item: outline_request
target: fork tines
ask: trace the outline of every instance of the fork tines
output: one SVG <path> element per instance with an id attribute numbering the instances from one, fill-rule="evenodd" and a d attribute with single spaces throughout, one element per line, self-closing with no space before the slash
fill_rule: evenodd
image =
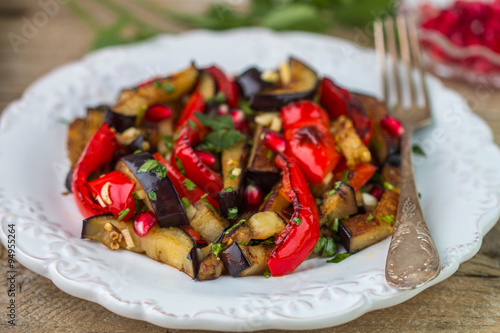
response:
<path id="1" fill-rule="evenodd" d="M 407 16 L 399 13 L 395 18 L 391 17 L 381 20 L 376 20 L 374 24 L 374 31 L 376 48 L 382 80 L 384 98 L 386 102 L 395 101 L 396 106 L 395 113 L 401 113 L 401 111 L 419 109 L 418 111 L 428 110 L 428 99 L 424 76 L 425 74 L 422 63 L 416 21 L 414 16 Z M 408 94 L 410 107 L 404 108 L 404 93 L 405 89 Z M 390 99 L 391 95 L 390 82 L 393 82 L 395 93 L 392 100 Z M 389 54 L 391 61 L 391 66 L 390 71 L 387 65 L 386 54 Z M 423 96 L 423 101 L 418 99 L 418 95 Z M 418 73 L 417 77 L 412 73 L 416 70 Z M 401 118 L 405 115 L 397 115 Z M 429 113 L 424 116 L 428 117 Z"/>

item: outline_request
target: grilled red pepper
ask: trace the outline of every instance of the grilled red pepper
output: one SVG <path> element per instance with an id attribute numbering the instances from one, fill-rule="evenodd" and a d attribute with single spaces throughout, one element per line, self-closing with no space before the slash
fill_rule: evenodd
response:
<path id="1" fill-rule="evenodd" d="M 196 125 L 200 124 L 198 118 L 193 114 L 196 112 L 203 112 L 205 104 L 204 99 L 200 92 L 194 92 L 191 96 L 187 103 L 182 112 L 179 120 L 176 127 L 176 131 L 182 126 L 187 124 L 189 120 L 194 121 Z"/>
<path id="2" fill-rule="evenodd" d="M 283 121 L 284 133 L 285 139 L 287 143 L 287 152 L 294 157 L 308 181 L 315 184 L 321 184 L 326 175 L 330 174 L 343 156 L 336 149 L 334 139 L 328 128 L 329 122 L 328 116 L 324 110 L 318 105 L 309 101 L 301 101 L 303 102 L 291 103 L 281 109 L 281 117 Z"/>
<path id="3" fill-rule="evenodd" d="M 206 242 L 201 236 L 194 228 L 189 225 L 182 225 L 181 228 L 198 244 L 206 244 Z"/>
<path id="4" fill-rule="evenodd" d="M 159 153 L 155 153 L 153 156 L 157 161 L 166 166 L 167 170 L 167 174 L 169 178 L 172 182 L 174 186 L 177 191 L 180 198 L 187 198 L 191 204 L 194 204 L 202 198 L 205 193 L 197 186 L 192 187 L 192 186 L 184 175 L 183 175 L 175 168 Z M 220 208 L 219 207 L 218 201 L 211 198 L 208 195 L 205 199 L 216 209 Z"/>
<path id="5" fill-rule="evenodd" d="M 86 218 L 96 215 L 107 213 L 107 209 L 94 202 L 90 194 L 89 189 L 86 185 L 89 175 L 112 160 L 119 147 L 116 137 L 113 131 L 109 128 L 108 124 L 103 124 L 88 142 L 73 171 L 72 186 L 72 191 L 78 207 L 83 216 Z"/>
<path id="6" fill-rule="evenodd" d="M 216 199 L 219 191 L 221 191 L 223 187 L 222 179 L 221 175 L 211 169 L 202 162 L 194 150 L 193 145 L 196 145 L 203 137 L 199 134 L 205 130 L 206 130 L 200 123 L 197 127 L 196 130 L 189 125 L 185 125 L 179 129 L 178 137 L 174 145 L 172 160 L 172 164 L 176 166 L 179 171 L 183 169 L 185 176 L 191 180 L 205 192 L 209 194 L 212 198 Z"/>
<path id="7" fill-rule="evenodd" d="M 373 126 L 371 119 L 367 116 L 365 111 L 362 105 L 358 101 L 352 100 L 349 104 L 349 113 L 352 120 L 354 128 L 355 128 L 358 135 L 363 143 L 367 146 L 369 145 L 371 139 Z"/>
<path id="8" fill-rule="evenodd" d="M 103 207 L 120 220 L 127 221 L 131 219 L 135 213 L 135 200 L 133 194 L 132 194 L 135 188 L 135 183 L 120 171 L 114 171 L 86 184 L 93 196 L 99 203 Z"/>
<path id="9" fill-rule="evenodd" d="M 238 102 L 239 96 L 238 89 L 235 82 L 220 69 L 216 66 L 212 66 L 205 69 L 204 70 L 212 76 L 216 82 L 217 87 L 218 91 L 223 93 L 226 98 L 226 104 L 231 107 L 238 107 Z"/>
<path id="10" fill-rule="evenodd" d="M 275 246 L 269 255 L 267 262 L 272 276 L 280 276 L 288 274 L 295 270 L 307 257 L 311 252 L 317 243 L 319 236 L 319 215 L 315 200 L 310 191 L 307 182 L 299 167 L 290 159 L 285 158 L 282 154 L 278 154 L 276 158 L 276 163 L 283 171 L 283 186 L 288 196 L 292 200 L 294 211 L 290 220 L 283 231 L 278 235 L 275 241 Z"/>
<path id="11" fill-rule="evenodd" d="M 342 115 L 349 116 L 349 112 L 348 110 L 347 103 L 350 99 L 350 93 L 346 90 L 340 87 L 335 85 L 331 79 L 324 77 L 322 80 L 321 85 L 320 102 L 323 107 L 328 111 L 331 118 L 335 119 Z"/>
<path id="12" fill-rule="evenodd" d="M 341 180 L 347 182 L 356 191 L 360 190 L 371 178 L 378 168 L 372 164 L 368 163 L 364 163 L 358 164 L 354 169 L 349 169 L 346 164 L 345 159 L 342 160 L 334 171 L 334 180 Z"/>

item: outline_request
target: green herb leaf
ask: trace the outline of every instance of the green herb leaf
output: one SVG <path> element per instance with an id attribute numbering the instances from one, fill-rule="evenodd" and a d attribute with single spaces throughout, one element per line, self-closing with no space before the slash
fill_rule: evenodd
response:
<path id="1" fill-rule="evenodd" d="M 230 192 L 234 191 L 234 190 L 233 186 L 229 186 L 225 188 L 222 190 L 225 192 Z"/>
<path id="2" fill-rule="evenodd" d="M 142 150 L 138 149 L 139 150 L 135 150 L 133 153 L 133 154 L 137 154 L 142 152 Z"/>
<path id="3" fill-rule="evenodd" d="M 225 95 L 222 91 L 220 91 L 210 100 L 208 101 L 214 101 L 219 104 L 221 104 L 225 103 L 227 99 Z"/>
<path id="4" fill-rule="evenodd" d="M 136 173 L 142 173 L 151 172 L 149 171 L 155 172 L 157 176 L 161 179 L 165 178 L 167 174 L 167 170 L 165 166 L 154 159 L 148 159 L 139 169 Z"/>
<path id="5" fill-rule="evenodd" d="M 214 207 L 208 202 L 209 201 L 205 199 L 208 195 L 206 192 L 201 198 L 202 202 L 208 207 L 215 213 L 216 213 L 216 211 Z"/>
<path id="6" fill-rule="evenodd" d="M 238 209 L 237 207 L 233 207 L 228 209 L 228 219 L 234 220 L 235 219 L 238 217 Z"/>
<path id="7" fill-rule="evenodd" d="M 221 252 L 223 247 L 221 243 L 216 243 L 211 246 L 211 252 L 216 256 L 214 257 L 219 257 L 220 252 Z"/>
<path id="8" fill-rule="evenodd" d="M 415 143 L 412 147 L 412 149 L 413 153 L 414 153 L 421 156 L 425 157 L 427 156 L 426 154 L 420 146 L 416 144 Z"/>
<path id="9" fill-rule="evenodd" d="M 232 168 L 229 172 L 229 176 L 227 176 L 231 179 L 236 179 L 237 175 L 234 173 L 235 169 L 236 168 Z"/>
<path id="10" fill-rule="evenodd" d="M 153 201 L 156 201 L 157 200 L 157 196 L 155 191 L 150 191 L 148 194 L 148 198 Z"/>
<path id="11" fill-rule="evenodd" d="M 176 159 L 176 165 L 178 169 L 181 174 L 185 175 L 185 171 L 183 165 L 181 161 L 177 156 Z"/>
<path id="12" fill-rule="evenodd" d="M 338 232 L 339 220 L 338 218 L 335 218 L 331 229 L 336 232 Z"/>
<path id="13" fill-rule="evenodd" d="M 163 144 L 164 142 L 165 147 L 169 152 L 173 150 L 173 140 L 172 136 L 162 136 Z"/>
<path id="14" fill-rule="evenodd" d="M 419 191 L 418 194 L 419 199 L 421 199 L 421 193 Z"/>
<path id="15" fill-rule="evenodd" d="M 351 255 L 348 253 L 340 253 L 342 254 L 338 254 L 333 258 L 327 261 L 327 263 L 338 263 L 344 260 L 345 259 Z"/>
<path id="16" fill-rule="evenodd" d="M 223 129 L 221 130 L 215 130 L 211 132 L 205 137 L 204 144 L 207 144 L 207 150 L 213 150 L 217 152 L 227 149 L 233 146 L 244 138 L 243 134 L 239 131 L 234 129 Z"/>
<path id="17" fill-rule="evenodd" d="M 319 254 L 324 248 L 327 242 L 327 239 L 323 237 L 320 237 L 317 242 L 313 250 L 314 253 Z"/>
<path id="18" fill-rule="evenodd" d="M 336 253 L 336 246 L 334 240 L 331 238 L 327 238 L 327 241 L 324 249 L 322 253 L 322 257 L 331 257 L 335 255 Z"/>
<path id="19" fill-rule="evenodd" d="M 257 112 L 251 108 L 248 102 L 249 101 L 241 100 L 240 99 L 239 105 L 239 109 L 243 111 L 245 115 L 249 116 L 253 116 L 253 115 L 257 114 Z"/>
<path id="20" fill-rule="evenodd" d="M 264 201 L 267 201 L 270 197 L 272 195 L 273 191 L 272 190 L 267 194 L 266 195 L 264 198 Z"/>
<path id="21" fill-rule="evenodd" d="M 191 191 L 195 189 L 196 188 L 196 184 L 189 179 L 186 178 L 184 182 L 183 183 L 183 184 L 186 188 L 188 191 Z"/>
<path id="22" fill-rule="evenodd" d="M 242 219 L 236 223 L 224 232 L 225 235 L 227 235 L 239 226 L 243 224 L 243 223 L 247 221 L 244 219 Z"/>
<path id="23" fill-rule="evenodd" d="M 130 211 L 129 207 L 128 209 L 127 207 L 126 209 L 119 212 L 118 216 L 118 220 L 121 221 Z"/>
<path id="24" fill-rule="evenodd" d="M 302 219 L 298 218 L 299 217 L 294 217 L 292 220 L 298 225 L 300 225 L 302 223 Z"/>
<path id="25" fill-rule="evenodd" d="M 393 190 L 394 188 L 394 186 L 388 182 L 385 181 L 383 184 L 384 188 L 388 189 L 389 190 Z"/>
<path id="26" fill-rule="evenodd" d="M 381 219 L 383 219 L 391 225 L 393 225 L 395 220 L 395 216 L 393 215 L 385 215 L 381 217 L 383 218 Z"/>
<path id="27" fill-rule="evenodd" d="M 268 159 L 272 158 L 274 154 L 273 151 L 269 150 L 268 149 L 266 156 Z"/>
<path id="28" fill-rule="evenodd" d="M 322 201 L 321 199 L 317 198 L 315 200 L 316 205 L 319 206 L 321 205 Z"/>
<path id="29" fill-rule="evenodd" d="M 245 241 L 242 241 L 238 244 L 242 245 L 245 245 Z"/>
<path id="30" fill-rule="evenodd" d="M 153 84 L 154 87 L 158 88 L 162 88 L 162 83 L 159 81 L 154 81 Z"/>
<path id="31" fill-rule="evenodd" d="M 340 187 L 342 183 L 341 181 L 336 181 L 334 184 L 334 185 L 333 189 L 326 193 L 327 196 L 331 196 L 335 194 L 336 192 Z"/>
<path id="32" fill-rule="evenodd" d="M 211 117 L 203 113 L 198 112 L 194 114 L 202 124 L 203 125 L 213 130 L 232 129 L 234 129 L 234 124 L 230 115 L 226 115 Z"/>
<path id="33" fill-rule="evenodd" d="M 345 170 L 342 175 L 342 181 L 347 184 L 349 184 L 349 176 L 350 172 L 349 170 Z"/>
<path id="34" fill-rule="evenodd" d="M 70 125 L 71 122 L 68 120 L 61 117 L 61 118 L 58 119 L 58 122 L 64 125 Z"/>
<path id="35" fill-rule="evenodd" d="M 375 218 L 374 217 L 372 214 L 368 214 L 370 215 L 368 216 L 366 221 L 368 222 L 369 221 Z"/>
<path id="36" fill-rule="evenodd" d="M 168 93 L 172 93 L 176 90 L 173 84 L 168 82 L 167 83 L 163 85 L 163 89 Z"/>
<path id="37" fill-rule="evenodd" d="M 193 129 L 196 131 L 198 131 L 198 128 L 195 122 L 191 119 L 188 120 L 188 125 Z"/>
<path id="38" fill-rule="evenodd" d="M 270 277 L 270 272 L 267 270 L 265 270 L 262 274 L 266 279 Z"/>
<path id="39" fill-rule="evenodd" d="M 181 200 L 181 202 L 183 206 L 184 210 L 185 209 L 191 205 L 190 201 L 185 197 L 184 196 Z"/>

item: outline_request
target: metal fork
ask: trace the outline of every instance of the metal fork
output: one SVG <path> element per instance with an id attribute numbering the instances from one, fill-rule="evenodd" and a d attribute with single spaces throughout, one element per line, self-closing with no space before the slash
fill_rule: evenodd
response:
<path id="1" fill-rule="evenodd" d="M 392 237 L 386 263 L 386 279 L 389 284 L 399 289 L 413 289 L 423 285 L 436 277 L 440 271 L 440 263 L 439 256 L 423 215 L 415 185 L 412 163 L 412 134 L 414 130 L 430 124 L 432 120 L 429 107 L 429 101 L 420 51 L 415 18 L 400 14 L 395 19 L 389 18 L 375 21 L 374 28 L 376 49 L 383 83 L 384 101 L 389 102 L 390 88 L 389 78 L 392 74 L 396 87 L 396 106 L 392 114 L 401 121 L 405 130 L 401 142 L 401 176 L 400 199 Z M 403 101 L 403 91 L 405 87 L 410 89 L 410 107 L 405 107 Z M 388 71 L 386 64 L 386 56 L 388 52 L 391 58 L 392 70 Z M 418 101 L 417 95 L 418 87 L 423 98 L 423 103 Z M 415 68 L 418 74 L 417 81 L 413 75 Z M 399 74 L 401 67 L 404 73 L 402 80 Z"/>

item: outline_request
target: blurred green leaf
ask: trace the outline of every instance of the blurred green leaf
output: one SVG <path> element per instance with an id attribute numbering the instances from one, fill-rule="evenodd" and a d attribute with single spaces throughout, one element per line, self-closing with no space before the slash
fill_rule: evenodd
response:
<path id="1" fill-rule="evenodd" d="M 268 28 L 276 30 L 298 30 L 317 31 L 325 29 L 327 25 L 320 14 L 320 11 L 312 5 L 308 4 L 293 4 L 285 7 L 269 11 L 265 17 L 261 20 L 261 25 Z"/>
<path id="2" fill-rule="evenodd" d="M 361 26 L 373 21 L 377 18 L 386 16 L 395 13 L 395 4 L 397 0 L 338 0 L 333 7 L 334 13 L 334 19 L 339 23 L 354 26 Z"/>

